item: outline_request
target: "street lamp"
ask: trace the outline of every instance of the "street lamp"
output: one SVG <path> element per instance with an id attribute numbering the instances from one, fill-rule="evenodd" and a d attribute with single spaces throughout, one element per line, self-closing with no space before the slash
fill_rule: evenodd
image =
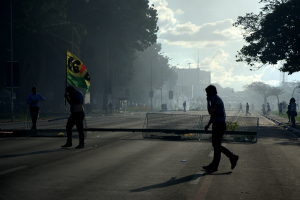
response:
<path id="1" fill-rule="evenodd" d="M 11 122 L 13 122 L 13 44 L 12 29 L 12 0 L 11 1 L 11 50 L 10 48 L 11 52 Z"/>
<path id="2" fill-rule="evenodd" d="M 152 83 L 152 62 L 155 57 L 162 54 L 163 53 L 165 52 L 161 52 L 161 53 L 154 55 L 151 60 L 151 94 L 150 92 L 151 100 L 151 112 L 153 108 L 152 101 L 153 96 Z"/>

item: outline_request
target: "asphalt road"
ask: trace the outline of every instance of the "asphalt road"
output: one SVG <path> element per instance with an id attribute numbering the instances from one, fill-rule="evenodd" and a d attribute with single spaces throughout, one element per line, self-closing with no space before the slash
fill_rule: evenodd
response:
<path id="1" fill-rule="evenodd" d="M 174 140 L 144 139 L 141 133 L 101 132 L 87 133 L 85 149 L 74 149 L 78 142 L 78 138 L 73 138 L 73 147 L 64 149 L 59 147 L 65 143 L 66 139 L 57 137 L 0 138 L 0 200 L 28 200 L 40 200 L 68 199 L 72 200 L 83 199 L 95 200 L 126 199 L 134 200 L 181 199 L 205 199 L 209 200 L 222 199 L 300 199 L 299 187 L 300 181 L 300 148 L 298 138 L 289 132 L 260 116 L 260 123 L 258 143 L 232 142 L 224 143 L 224 145 L 240 157 L 235 169 L 231 171 L 229 160 L 223 155 L 218 171 L 212 174 L 204 172 L 201 167 L 210 163 L 212 159 L 212 147 L 210 142 L 199 140 Z M 144 121 L 144 114 L 131 116 L 127 115 L 103 116 L 87 119 L 89 127 L 116 128 L 142 128 Z M 194 114 L 207 114 L 195 111 L 187 113 Z M 259 116 L 253 112 L 251 116 Z M 238 115 L 233 112 L 228 115 Z"/>

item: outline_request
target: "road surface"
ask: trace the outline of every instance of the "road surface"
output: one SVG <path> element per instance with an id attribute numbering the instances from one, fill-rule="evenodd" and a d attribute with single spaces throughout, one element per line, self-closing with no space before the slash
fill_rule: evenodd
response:
<path id="1" fill-rule="evenodd" d="M 54 200 L 58 199 L 83 200 L 108 200 L 113 199 L 144 200 L 205 199 L 209 200 L 222 199 L 273 199 L 299 199 L 300 195 L 299 187 L 300 181 L 300 144 L 298 138 L 286 130 L 276 125 L 257 114 L 251 113 L 255 117 L 260 117 L 260 122 L 258 143 L 234 142 L 223 143 L 229 149 L 240 157 L 235 169 L 231 171 L 229 160 L 223 155 L 218 171 L 212 174 L 204 172 L 201 167 L 212 162 L 213 149 L 210 142 L 200 140 L 176 140 L 144 139 L 141 133 L 103 132 L 89 132 L 86 138 L 84 149 L 75 149 L 78 143 L 78 138 L 73 138 L 73 148 L 59 148 L 65 144 L 66 138 L 50 137 L 0 138 L 0 200 L 30 200 Z M 87 117 L 88 127 L 115 128 L 143 128 L 145 113 L 141 114 Z M 192 111 L 188 114 L 208 114 L 205 112 Z M 243 115 L 246 113 L 229 113 L 229 115 Z"/>

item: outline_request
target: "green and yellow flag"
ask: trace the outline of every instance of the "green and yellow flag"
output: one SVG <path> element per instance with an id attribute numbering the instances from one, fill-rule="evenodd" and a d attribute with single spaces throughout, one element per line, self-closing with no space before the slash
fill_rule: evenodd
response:
<path id="1" fill-rule="evenodd" d="M 85 90 L 85 92 L 87 92 L 89 87 L 90 87 L 90 78 L 89 73 L 88 73 L 86 68 L 82 62 L 74 55 L 68 51 L 67 52 L 67 76 L 67 83 L 74 86 L 84 88 Z"/>

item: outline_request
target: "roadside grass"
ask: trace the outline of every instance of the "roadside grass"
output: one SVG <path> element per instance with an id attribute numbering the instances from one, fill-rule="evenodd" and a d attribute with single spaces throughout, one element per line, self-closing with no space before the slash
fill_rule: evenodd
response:
<path id="1" fill-rule="evenodd" d="M 279 116 L 279 112 L 280 111 L 271 111 L 270 114 Z M 287 118 L 288 120 L 288 116 L 286 112 L 287 111 L 283 112 L 283 115 L 280 115 L 280 117 Z M 300 117 L 298 114 L 295 118 L 296 121 L 300 122 Z"/>

